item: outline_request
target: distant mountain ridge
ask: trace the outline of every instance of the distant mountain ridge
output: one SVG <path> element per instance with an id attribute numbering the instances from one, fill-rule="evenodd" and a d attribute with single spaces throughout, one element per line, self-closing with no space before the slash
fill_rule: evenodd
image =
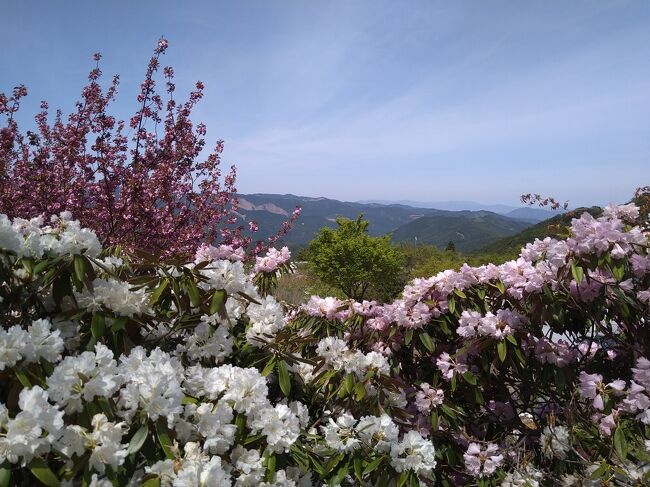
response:
<path id="1" fill-rule="evenodd" d="M 239 194 L 238 224 L 245 224 L 253 220 L 257 222 L 260 231 L 255 236 L 264 236 L 274 234 L 297 206 L 303 207 L 301 216 L 289 234 L 283 238 L 282 243 L 294 247 L 304 246 L 315 236 L 319 229 L 325 226 L 336 227 L 335 219 L 339 216 L 354 219 L 362 212 L 369 223 L 369 233 L 374 236 L 390 235 L 394 242 L 406 242 L 431 243 L 443 248 L 451 240 L 460 251 L 472 251 L 497 239 L 515 234 L 530 225 L 532 220 L 525 218 L 514 218 L 489 211 L 454 211 L 431 208 L 421 208 L 398 203 L 386 204 L 374 202 L 363 203 L 357 202 L 345 202 L 327 198 L 306 197 L 289 194 Z"/>
<path id="2" fill-rule="evenodd" d="M 437 209 L 451 211 L 488 211 L 510 217 L 524 220 L 532 223 L 536 223 L 552 217 L 558 214 L 558 212 L 541 208 L 523 207 L 519 207 L 500 204 L 485 204 L 477 202 L 460 200 L 456 201 L 421 202 L 409 200 L 400 200 L 396 201 L 384 200 L 365 200 L 358 202 L 364 204 L 376 204 L 389 205 L 396 204 L 420 208 Z"/>

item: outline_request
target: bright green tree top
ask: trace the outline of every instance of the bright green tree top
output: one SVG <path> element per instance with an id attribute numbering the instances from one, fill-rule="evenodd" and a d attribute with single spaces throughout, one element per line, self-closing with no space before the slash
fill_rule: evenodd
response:
<path id="1" fill-rule="evenodd" d="M 363 213 L 355 220 L 339 217 L 335 220 L 339 228 L 322 228 L 314 239 L 309 243 L 310 266 L 314 273 L 325 283 L 340 289 L 348 297 L 360 301 L 366 297 L 383 298 L 394 296 L 401 285 L 403 254 L 390 244 L 389 237 L 372 237 L 368 235 L 368 221 L 363 219 Z"/>

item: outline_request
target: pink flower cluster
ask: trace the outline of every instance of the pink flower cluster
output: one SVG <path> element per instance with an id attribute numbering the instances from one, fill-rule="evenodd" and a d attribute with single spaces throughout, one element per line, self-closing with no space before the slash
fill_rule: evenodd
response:
<path id="1" fill-rule="evenodd" d="M 644 357 L 640 357 L 636 362 L 636 367 L 632 368 L 633 377 L 629 384 L 624 380 L 618 379 L 605 383 L 602 375 L 597 373 L 590 374 L 583 371 L 580 375 L 580 394 L 583 399 L 589 400 L 591 405 L 596 411 L 592 416 L 592 420 L 597 424 L 601 435 L 609 436 L 616 427 L 619 421 L 626 415 L 633 415 L 636 420 L 646 425 L 650 425 L 650 361 Z M 606 403 L 611 403 L 610 414 L 604 414 L 600 411 L 606 410 Z"/>
<path id="2" fill-rule="evenodd" d="M 522 328 L 527 321 L 526 317 L 514 311 L 503 309 L 497 311 L 496 315 L 491 312 L 487 312 L 483 317 L 480 313 L 473 311 L 463 311 L 459 320 L 460 324 L 456 331 L 461 336 L 465 338 L 470 338 L 478 335 L 483 336 L 489 336 L 497 339 L 501 339 L 509 335 L 513 334 L 514 330 Z"/>
<path id="3" fill-rule="evenodd" d="M 281 266 L 285 265 L 289 262 L 291 255 L 290 250 L 286 246 L 279 250 L 271 247 L 263 257 L 257 256 L 253 271 L 254 273 L 258 273 L 262 272 L 269 273 L 277 271 Z"/>
<path id="4" fill-rule="evenodd" d="M 627 205 L 623 211 L 611 206 L 599 219 L 587 213 L 572 221 L 571 230 L 573 237 L 567 240 L 558 240 L 548 237 L 526 245 L 518 259 L 499 265 L 490 264 L 477 267 L 463 265 L 459 271 L 448 270 L 430 278 L 413 280 L 405 287 L 401 298 L 388 304 L 372 306 L 372 312 L 362 315 L 368 319 L 368 327 L 375 329 L 385 329 L 391 322 L 402 328 L 421 328 L 431 320 L 449 312 L 448 300 L 458 293 L 477 285 L 503 286 L 505 294 L 519 302 L 532 294 L 540 294 L 546 285 L 552 292 L 564 278 L 563 272 L 573 257 L 590 253 L 602 254 L 606 249 L 614 255 L 631 255 L 633 268 L 640 275 L 650 269 L 650 256 L 634 253 L 648 244 L 648 235 L 638 227 L 626 228 L 619 215 L 630 216 L 639 211 Z M 481 316 L 465 314 L 459 334 L 468 338 L 477 334 L 498 338 L 511 334 L 513 330 L 524 326 L 523 317 L 506 309 Z M 587 272 L 588 279 L 584 279 L 579 283 L 572 279 L 569 284 L 577 299 L 588 302 L 600 293 L 604 285 L 618 283 L 614 277 L 603 269 Z M 352 308 L 344 314 L 341 309 L 335 314 L 337 320 L 344 321 L 359 308 L 349 301 L 338 301 L 336 308 Z M 320 314 L 321 301 L 328 298 L 313 297 L 303 310 L 310 314 Z M 332 319 L 333 314 L 328 313 L 328 319 Z"/>
<path id="5" fill-rule="evenodd" d="M 246 258 L 246 254 L 243 248 L 222 244 L 217 247 L 204 243 L 200 245 L 195 254 L 195 263 L 206 262 L 204 261 L 210 262 L 218 260 L 228 260 L 233 262 L 238 261 L 244 261 Z"/>

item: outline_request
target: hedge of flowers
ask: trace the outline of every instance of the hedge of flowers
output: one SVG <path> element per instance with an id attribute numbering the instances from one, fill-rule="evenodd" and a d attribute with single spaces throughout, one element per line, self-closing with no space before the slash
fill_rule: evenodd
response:
<path id="1" fill-rule="evenodd" d="M 516 261 L 446 272 L 410 283 L 394 303 L 355 302 L 315 297 L 299 309 L 290 309 L 271 296 L 279 275 L 291 271 L 289 251 L 272 249 L 249 264 L 239 248 L 201 245 L 193 261 L 160 260 L 144 253 L 102 247 L 95 234 L 64 213 L 49 220 L 0 217 L 0 485 L 168 486 L 477 485 L 644 485 L 650 481 L 650 264 L 648 228 L 634 205 L 608 207 L 598 219 L 586 213 L 572 222 L 567 239 L 540 239 L 526 246 Z"/>

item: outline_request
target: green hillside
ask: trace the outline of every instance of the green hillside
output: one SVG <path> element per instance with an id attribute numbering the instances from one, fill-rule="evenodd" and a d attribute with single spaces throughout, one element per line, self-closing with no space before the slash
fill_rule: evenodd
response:
<path id="1" fill-rule="evenodd" d="M 324 198 L 315 198 L 292 195 L 256 194 L 239 194 L 240 206 L 237 212 L 238 219 L 237 224 L 246 227 L 249 221 L 254 220 L 258 223 L 259 231 L 253 238 L 273 234 L 288 217 L 296 206 L 302 206 L 302 214 L 290 232 L 278 244 L 290 246 L 293 250 L 306 246 L 321 227 L 334 227 L 337 216 L 355 219 L 361 212 L 369 223 L 369 235 L 374 236 L 393 234 L 393 241 L 413 243 L 416 235 L 420 244 L 433 244 L 443 249 L 450 240 L 456 244 L 456 248 L 463 252 L 471 251 L 502 237 L 515 234 L 535 222 L 526 219 L 538 217 L 537 213 L 518 213 L 521 219 L 486 211 L 453 211 L 430 208 L 419 208 L 398 204 L 387 204 L 346 202 Z"/>
<path id="2" fill-rule="evenodd" d="M 471 253 L 478 255 L 488 254 L 495 255 L 502 255 L 512 259 L 519 254 L 520 249 L 537 238 L 542 239 L 548 236 L 555 237 L 566 236 L 566 229 L 570 224 L 572 219 L 578 217 L 586 211 L 595 216 L 599 215 L 603 210 L 599 207 L 593 207 L 589 208 L 579 208 L 543 221 L 527 228 L 516 234 L 502 238 L 487 244 Z"/>
<path id="3" fill-rule="evenodd" d="M 392 241 L 396 243 L 405 242 L 423 244 L 432 244 L 442 249 L 451 241 L 460 252 L 472 252 L 499 238 L 516 234 L 529 226 L 527 222 L 510 218 L 490 212 L 484 211 L 468 212 L 456 212 L 452 215 L 435 215 L 425 216 L 403 225 L 392 233 Z"/>

